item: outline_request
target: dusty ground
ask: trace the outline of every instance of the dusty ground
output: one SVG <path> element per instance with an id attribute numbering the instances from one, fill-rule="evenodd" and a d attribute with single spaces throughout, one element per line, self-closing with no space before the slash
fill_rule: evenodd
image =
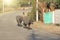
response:
<path id="1" fill-rule="evenodd" d="M 53 34 L 60 35 L 60 26 L 58 26 L 54 24 L 45 24 L 39 21 L 40 22 L 33 22 L 35 23 L 31 26 L 37 28 L 40 30 L 43 30 L 49 32 Z"/>

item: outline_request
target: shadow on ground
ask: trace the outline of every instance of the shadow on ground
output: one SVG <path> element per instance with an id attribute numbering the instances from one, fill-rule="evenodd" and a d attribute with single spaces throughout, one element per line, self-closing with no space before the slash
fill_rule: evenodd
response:
<path id="1" fill-rule="evenodd" d="M 60 24 L 55 24 L 56 26 L 60 26 Z"/>
<path id="2" fill-rule="evenodd" d="M 42 34 L 43 35 L 35 33 L 35 31 L 33 29 L 32 32 L 30 35 L 29 34 L 27 40 L 60 40 L 60 37 L 57 37 L 55 38 L 48 35 L 47 36 Z"/>
<path id="3" fill-rule="evenodd" d="M 22 27 L 29 30 L 33 30 L 32 29 L 31 27 L 25 27 L 22 25 L 17 25 L 18 27 Z"/>

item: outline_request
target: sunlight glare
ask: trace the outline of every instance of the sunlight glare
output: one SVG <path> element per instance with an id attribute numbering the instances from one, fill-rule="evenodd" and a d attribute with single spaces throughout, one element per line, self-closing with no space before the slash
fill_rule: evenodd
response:
<path id="1" fill-rule="evenodd" d="M 9 5 L 12 3 L 12 0 L 3 0 L 4 4 Z"/>

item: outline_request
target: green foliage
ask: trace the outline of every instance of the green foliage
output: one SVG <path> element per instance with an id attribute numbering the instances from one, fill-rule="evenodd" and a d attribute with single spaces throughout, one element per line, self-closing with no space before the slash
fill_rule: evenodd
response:
<path id="1" fill-rule="evenodd" d="M 31 12 L 29 13 L 28 14 L 33 21 L 37 20 L 36 19 L 36 9 L 35 4 L 36 6 L 35 1 L 36 0 L 31 0 L 32 7 L 33 7 Z"/>
<path id="2" fill-rule="evenodd" d="M 0 0 L 0 14 L 2 11 L 2 0 Z"/>
<path id="3" fill-rule="evenodd" d="M 58 8 L 60 9 L 60 0 L 58 0 L 56 1 L 57 7 Z"/>
<path id="4" fill-rule="evenodd" d="M 30 19 L 34 21 L 36 20 L 36 17 L 34 16 L 36 16 L 33 12 L 29 12 L 28 14 Z"/>

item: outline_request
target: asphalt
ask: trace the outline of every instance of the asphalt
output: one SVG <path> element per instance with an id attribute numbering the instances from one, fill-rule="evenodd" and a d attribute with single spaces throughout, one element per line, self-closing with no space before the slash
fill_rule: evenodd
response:
<path id="1" fill-rule="evenodd" d="M 4 14 L 0 15 L 0 40 L 60 40 L 60 36 L 58 35 L 52 34 L 45 31 L 41 29 L 33 28 L 35 27 L 31 26 L 32 29 L 25 28 L 20 26 L 17 26 L 16 17 L 18 15 L 20 15 L 24 12 L 22 11 L 13 11 L 15 12 L 11 12 Z M 25 12 L 26 12 L 26 11 L 25 10 Z"/>

